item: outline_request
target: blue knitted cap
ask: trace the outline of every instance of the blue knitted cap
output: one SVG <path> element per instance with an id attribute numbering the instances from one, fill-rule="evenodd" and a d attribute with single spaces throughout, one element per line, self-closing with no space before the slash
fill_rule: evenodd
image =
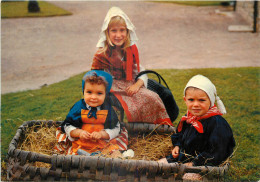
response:
<path id="1" fill-rule="evenodd" d="M 86 78 L 90 76 L 94 76 L 95 74 L 99 77 L 103 77 L 101 78 L 104 79 L 108 84 L 106 88 L 106 91 L 107 93 L 110 92 L 112 86 L 113 80 L 112 76 L 110 76 L 112 75 L 104 71 L 100 70 L 92 70 L 88 72 L 83 76 L 82 83 L 82 90 L 84 94 L 84 87 Z"/>

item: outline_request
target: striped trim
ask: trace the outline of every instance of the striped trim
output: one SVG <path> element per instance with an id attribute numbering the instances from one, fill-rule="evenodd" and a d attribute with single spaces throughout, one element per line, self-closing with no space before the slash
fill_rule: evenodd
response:
<path id="1" fill-rule="evenodd" d="M 73 155 L 75 154 L 72 149 L 71 141 L 68 138 L 66 134 L 62 132 L 60 127 L 58 127 L 56 131 L 56 135 L 57 143 L 55 147 L 54 146 L 54 151 L 61 154 L 69 155 Z M 126 150 L 127 150 L 128 142 L 128 132 L 124 126 L 121 130 L 121 133 L 115 138 L 111 140 L 108 144 L 108 147 L 110 142 L 112 144 L 114 141 L 114 144 L 118 146 L 119 150 L 123 151 Z"/>

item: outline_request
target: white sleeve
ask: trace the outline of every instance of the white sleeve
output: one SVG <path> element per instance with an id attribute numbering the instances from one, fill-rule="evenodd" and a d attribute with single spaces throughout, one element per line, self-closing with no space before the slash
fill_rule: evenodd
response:
<path id="1" fill-rule="evenodd" d="M 117 124 L 115 128 L 111 129 L 104 129 L 108 134 L 110 138 L 109 140 L 111 140 L 119 135 L 120 129 L 120 125 L 118 121 Z"/>
<path id="2" fill-rule="evenodd" d="M 74 141 L 77 139 L 72 137 L 71 138 L 70 133 L 71 131 L 77 129 L 77 128 L 72 125 L 66 126 L 65 124 L 64 129 L 67 136 L 70 141 Z"/>
<path id="3" fill-rule="evenodd" d="M 144 84 L 144 85 L 147 89 L 148 78 L 147 74 L 144 74 L 137 79 L 139 79 L 143 80 Z M 142 65 L 138 65 L 140 66 L 140 72 L 145 70 L 145 69 Z"/>

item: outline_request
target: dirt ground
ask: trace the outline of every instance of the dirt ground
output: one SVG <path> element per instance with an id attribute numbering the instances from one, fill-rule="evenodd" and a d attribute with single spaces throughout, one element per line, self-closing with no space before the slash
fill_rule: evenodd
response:
<path id="1" fill-rule="evenodd" d="M 1 19 L 1 88 L 2 94 L 7 93 L 30 89 L 36 89 L 45 84 L 50 84 L 64 80 L 72 76 L 83 72 L 89 70 L 93 56 L 96 51 L 96 45 L 104 18 L 109 8 L 113 6 L 119 6 L 130 18 L 136 27 L 136 32 L 139 39 L 138 44 L 141 64 L 148 69 L 171 68 L 181 69 L 185 68 L 234 67 L 260 66 L 260 38 L 259 33 L 239 32 L 228 32 L 228 25 L 249 25 L 241 16 L 235 12 L 230 12 L 225 15 L 216 13 L 215 10 L 227 11 L 227 7 L 204 7 L 184 6 L 175 4 L 146 2 L 82 1 L 75 2 L 71 1 L 58 1 L 53 3 L 73 13 L 73 16 L 68 16 L 37 18 Z"/>

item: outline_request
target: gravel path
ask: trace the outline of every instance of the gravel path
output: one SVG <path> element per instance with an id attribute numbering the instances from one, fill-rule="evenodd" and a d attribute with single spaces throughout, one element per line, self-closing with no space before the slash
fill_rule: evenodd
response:
<path id="1" fill-rule="evenodd" d="M 141 64 L 148 69 L 171 68 L 183 69 L 183 68 L 236 67 L 260 66 L 260 38 L 259 34 L 248 33 L 228 32 L 228 26 L 238 24 L 244 25 L 248 24 L 239 14 L 232 12 L 227 16 L 215 13 L 216 9 L 226 10 L 222 7 L 200 7 L 186 6 L 164 3 L 140 2 L 105 2 L 93 1 L 89 2 L 85 1 L 77 2 L 70 1 L 64 2 L 58 1 L 53 3 L 73 13 L 73 16 L 68 16 L 37 18 L 1 19 L 1 48 L 1 61 L 1 86 L 2 94 L 7 93 L 30 89 L 36 89 L 45 84 L 50 84 L 64 80 L 72 76 L 88 70 L 89 71 L 93 56 L 96 51 L 96 45 L 104 18 L 109 8 L 113 6 L 119 6 L 130 18 L 136 27 L 136 31 L 139 38 L 138 46 L 140 55 Z"/>

